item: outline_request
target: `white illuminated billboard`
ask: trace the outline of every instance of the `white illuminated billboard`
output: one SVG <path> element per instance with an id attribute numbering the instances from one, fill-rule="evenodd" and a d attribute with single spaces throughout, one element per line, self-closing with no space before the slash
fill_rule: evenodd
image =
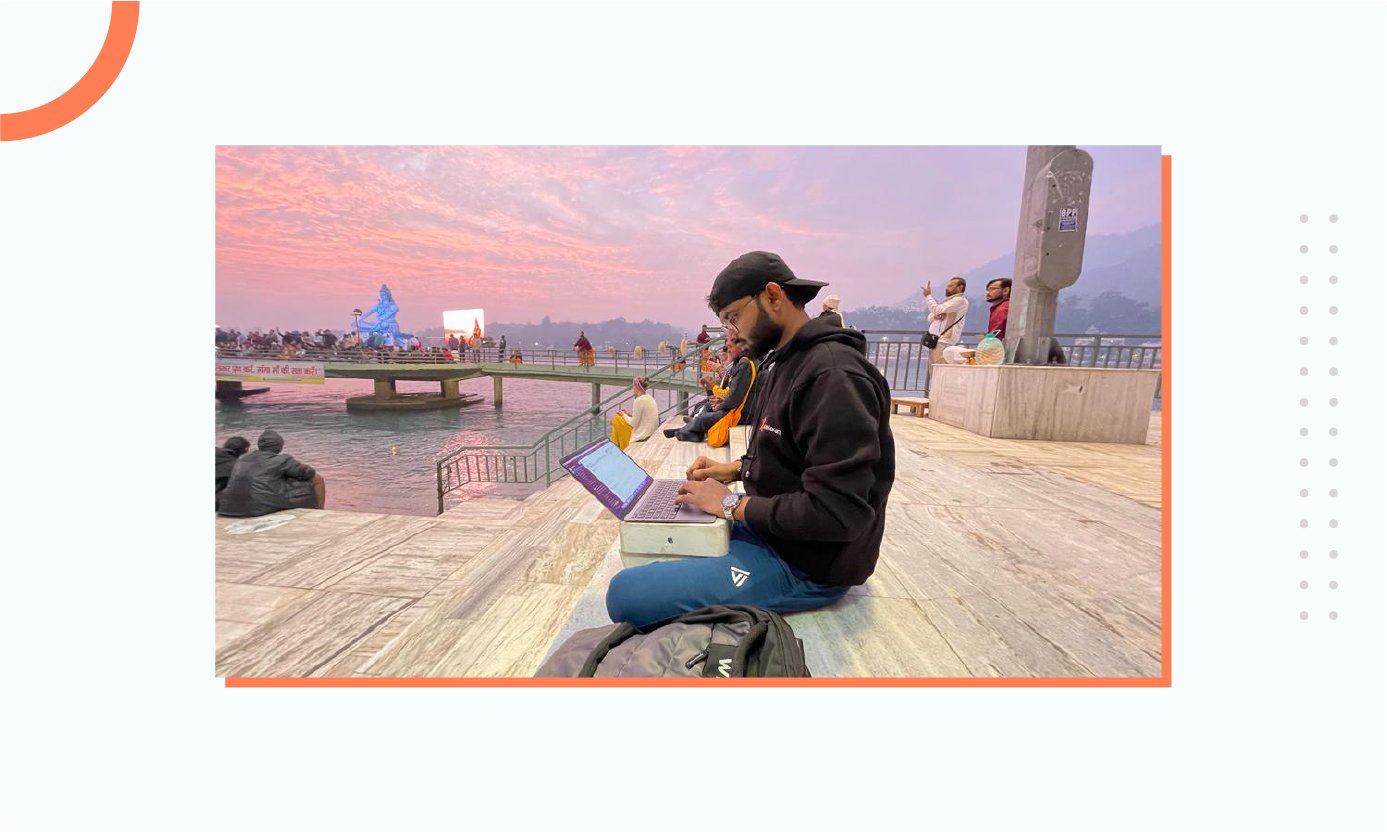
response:
<path id="1" fill-rule="evenodd" d="M 484 309 L 479 309 L 449 310 L 443 312 L 444 326 L 446 332 L 463 334 L 467 337 L 471 337 L 477 330 L 484 335 L 486 331 Z"/>

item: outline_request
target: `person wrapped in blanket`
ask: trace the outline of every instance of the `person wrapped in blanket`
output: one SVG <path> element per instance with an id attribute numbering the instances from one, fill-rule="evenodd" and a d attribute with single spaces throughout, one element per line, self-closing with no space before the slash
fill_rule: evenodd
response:
<path id="1" fill-rule="evenodd" d="M 659 422 L 658 407 L 653 397 L 649 392 L 649 382 L 647 377 L 635 376 L 632 380 L 632 391 L 634 398 L 631 412 L 621 408 L 612 418 L 611 440 L 624 451 L 631 443 L 644 441 L 654 434 Z"/>

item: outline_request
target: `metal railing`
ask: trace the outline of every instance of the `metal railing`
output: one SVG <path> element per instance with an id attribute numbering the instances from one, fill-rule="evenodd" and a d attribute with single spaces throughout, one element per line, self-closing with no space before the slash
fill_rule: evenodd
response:
<path id="1" fill-rule="evenodd" d="M 563 456 L 607 434 L 615 411 L 633 399 L 632 390 L 625 388 L 566 420 L 528 445 L 492 445 L 461 448 L 436 461 L 439 513 L 444 511 L 446 495 L 470 482 L 519 483 L 551 482 L 568 474 L 558 463 Z M 1162 347 L 1159 336 L 1145 335 L 1059 333 L 1055 335 L 1070 366 L 1162 370 Z M 863 330 L 867 340 L 867 359 L 881 370 L 892 393 L 928 394 L 928 350 L 921 345 L 921 330 Z M 697 354 L 681 361 L 675 359 L 646 372 L 653 388 L 663 387 L 681 395 L 660 411 L 661 423 L 673 412 L 687 411 L 689 394 L 678 389 L 689 381 L 685 371 L 673 369 L 679 362 L 697 366 Z M 650 365 L 632 357 L 629 364 L 613 363 L 619 367 L 646 369 Z M 965 333 L 960 343 L 975 343 L 986 333 Z M 721 337 L 704 345 L 714 351 L 723 344 Z M 578 363 L 575 355 L 570 362 L 554 357 L 555 365 Z"/>
<path id="2" fill-rule="evenodd" d="M 441 349 L 399 350 L 360 348 L 343 349 L 316 347 L 305 347 L 301 354 L 297 351 L 287 352 L 280 348 L 231 347 L 218 345 L 217 356 L 227 358 L 255 358 L 277 361 L 293 360 L 356 364 L 514 364 L 513 356 L 520 354 L 519 367 L 548 367 L 552 369 L 581 365 L 576 351 L 551 348 L 506 349 L 503 356 L 498 346 L 452 352 L 446 357 Z M 595 350 L 593 367 L 637 371 L 647 375 L 675 363 L 673 353 L 657 354 L 653 348 L 638 355 L 629 350 Z M 697 351 L 712 344 L 712 340 L 706 344 L 689 343 L 693 358 L 687 363 L 697 370 Z"/>
<path id="3" fill-rule="evenodd" d="M 568 474 L 558 463 L 567 454 L 608 434 L 612 418 L 619 409 L 635 400 L 630 387 L 624 387 L 616 393 L 570 417 L 528 445 L 486 445 L 461 448 L 436 461 L 436 477 L 439 514 L 445 510 L 446 495 L 469 483 L 483 482 L 529 484 L 543 480 L 546 485 Z M 679 395 L 658 413 L 661 424 L 674 412 L 687 412 L 689 401 L 687 365 L 698 365 L 700 356 L 696 352 L 689 357 L 675 359 L 644 374 L 649 378 L 652 391 L 661 387 Z M 716 351 L 724 343 L 720 337 L 697 347 Z"/>
<path id="4" fill-rule="evenodd" d="M 1053 336 L 1060 345 L 1069 366 L 1133 369 L 1162 369 L 1162 348 L 1160 335 L 1058 333 Z M 867 359 L 881 369 L 893 393 L 928 394 L 928 351 L 920 342 L 923 330 L 863 330 L 868 340 Z M 985 333 L 963 333 L 959 344 L 975 344 Z"/>
<path id="5" fill-rule="evenodd" d="M 1160 336 L 1085 335 L 1081 336 L 1062 336 L 1072 339 L 1070 344 L 1062 344 L 1069 363 L 1075 366 L 1136 369 L 1162 369 L 1163 346 L 1160 342 Z M 1139 344 L 1129 344 L 1125 341 L 1138 339 L 1144 342 Z"/>
<path id="6" fill-rule="evenodd" d="M 922 395 L 927 387 L 928 365 L 928 350 L 920 343 L 924 331 L 904 330 L 864 330 L 863 335 L 867 337 L 867 359 L 881 371 L 892 393 L 917 393 Z"/>

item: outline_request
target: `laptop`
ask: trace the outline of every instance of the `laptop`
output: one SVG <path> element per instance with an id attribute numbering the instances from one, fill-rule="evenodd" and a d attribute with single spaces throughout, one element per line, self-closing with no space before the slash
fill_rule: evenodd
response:
<path id="1" fill-rule="evenodd" d="M 559 464 L 619 519 L 626 522 L 711 523 L 719 519 L 691 505 L 677 505 L 673 502 L 685 480 L 655 480 L 610 440 L 603 438 L 583 447 L 561 459 Z"/>

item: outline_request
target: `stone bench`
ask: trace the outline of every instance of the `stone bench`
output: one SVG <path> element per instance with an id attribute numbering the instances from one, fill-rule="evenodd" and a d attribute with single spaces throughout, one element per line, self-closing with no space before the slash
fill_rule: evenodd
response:
<path id="1" fill-rule="evenodd" d="M 866 586 L 853 588 L 846 599 L 828 608 L 792 615 L 787 618 L 805 643 L 806 654 L 816 675 L 866 675 L 874 666 L 867 661 L 878 654 L 894 656 L 898 625 L 893 621 L 897 610 L 888 603 L 884 608 L 871 597 L 872 585 L 883 579 L 875 578 Z M 577 630 L 610 625 L 605 603 L 606 592 L 613 576 L 622 569 L 656 561 L 677 559 L 675 555 L 645 555 L 622 552 L 618 534 L 546 652 L 546 658 Z M 634 457 L 657 478 L 681 478 L 689 464 L 701 454 L 722 461 L 740 458 L 745 452 L 751 433 L 749 425 L 731 430 L 728 446 L 716 450 L 703 443 L 684 443 L 664 438 L 657 432 Z M 889 644 L 891 649 L 875 649 L 865 658 L 859 658 L 857 643 L 865 632 L 879 632 L 871 643 L 879 648 L 882 642 Z M 915 608 L 910 601 L 900 605 L 913 612 Z M 731 485 L 733 491 L 741 491 L 741 482 Z"/>

